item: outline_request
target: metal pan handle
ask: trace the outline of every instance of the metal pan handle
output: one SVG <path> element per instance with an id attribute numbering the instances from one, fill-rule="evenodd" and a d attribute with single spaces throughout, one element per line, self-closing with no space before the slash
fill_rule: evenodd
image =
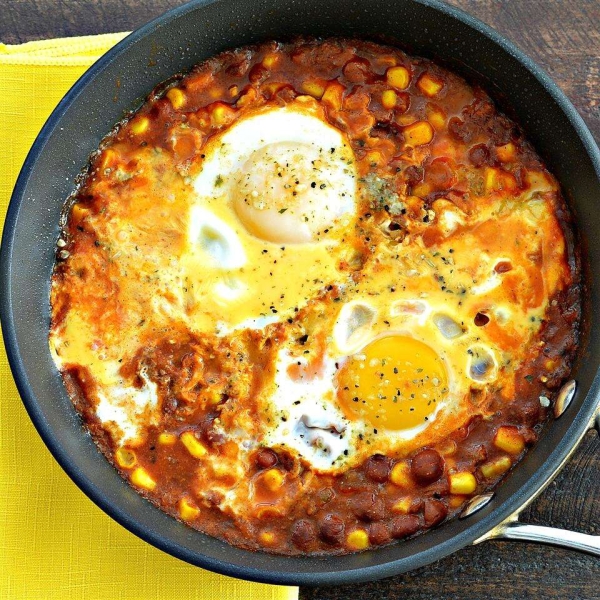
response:
<path id="1" fill-rule="evenodd" d="M 557 528 L 527 524 L 513 521 L 502 524 L 494 530 L 493 534 L 486 539 L 498 539 L 515 540 L 549 544 L 586 552 L 600 557 L 600 536 L 585 534 Z"/>

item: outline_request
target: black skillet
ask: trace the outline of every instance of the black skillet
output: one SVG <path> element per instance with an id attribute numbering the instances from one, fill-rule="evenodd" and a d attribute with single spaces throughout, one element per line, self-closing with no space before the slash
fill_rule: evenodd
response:
<path id="1" fill-rule="evenodd" d="M 492 537 L 534 538 L 600 553 L 599 537 L 517 524 L 513 517 L 546 486 L 599 414 L 600 327 L 597 322 L 600 305 L 600 286 L 590 267 L 600 264 L 600 153 L 584 123 L 562 92 L 532 61 L 495 32 L 463 12 L 434 0 L 198 0 L 168 13 L 131 35 L 96 63 L 68 93 L 38 136 L 18 179 L 8 211 L 0 258 L 0 305 L 4 337 L 12 370 L 24 403 L 38 431 L 61 466 L 92 500 L 129 530 L 160 549 L 196 565 L 235 577 L 281 584 L 338 584 L 376 579 L 414 569 L 441 558 L 469 544 Z M 398 43 L 412 53 L 435 58 L 470 79 L 481 82 L 502 107 L 519 120 L 531 140 L 560 181 L 574 211 L 583 252 L 588 290 L 585 311 L 589 333 L 575 373 L 578 388 L 570 403 L 566 393 L 564 414 L 549 426 L 538 444 L 493 495 L 478 498 L 465 515 L 415 539 L 354 555 L 326 558 L 290 558 L 241 550 L 192 530 L 158 510 L 135 492 L 106 461 L 83 430 L 48 351 L 49 285 L 61 208 L 87 158 L 105 134 L 159 82 L 224 49 L 267 39 L 285 39 L 297 34 L 355 36 Z"/>

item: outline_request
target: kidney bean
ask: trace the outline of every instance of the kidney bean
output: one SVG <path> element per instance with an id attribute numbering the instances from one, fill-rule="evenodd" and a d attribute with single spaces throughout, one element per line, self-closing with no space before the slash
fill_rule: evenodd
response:
<path id="1" fill-rule="evenodd" d="M 406 537 L 415 534 L 420 528 L 420 520 L 418 516 L 413 514 L 406 515 L 401 515 L 393 519 L 391 523 L 391 536 L 397 539 Z"/>
<path id="2" fill-rule="evenodd" d="M 384 483 L 388 479 L 391 467 L 391 462 L 389 458 L 382 455 L 374 455 L 367 460 L 365 464 L 364 469 L 366 476 L 373 481 L 380 483 Z"/>
<path id="3" fill-rule="evenodd" d="M 261 448 L 258 452 L 256 456 L 256 463 L 259 468 L 263 469 L 267 469 L 272 467 L 276 465 L 278 461 L 277 454 L 273 450 L 266 448 Z"/>
<path id="4" fill-rule="evenodd" d="M 414 479 L 420 484 L 425 485 L 432 483 L 440 478 L 444 471 L 444 462 L 442 457 L 434 449 L 426 449 L 421 451 L 413 457 L 411 464 L 411 472 Z"/>
<path id="5" fill-rule="evenodd" d="M 472 147 L 469 151 L 469 159 L 472 164 L 476 167 L 481 167 L 490 163 L 490 152 L 488 148 L 485 144 L 479 144 Z"/>
<path id="6" fill-rule="evenodd" d="M 343 69 L 343 73 L 347 80 L 353 83 L 364 83 L 369 79 L 370 73 L 370 66 L 367 60 L 356 58 L 346 64 Z"/>
<path id="7" fill-rule="evenodd" d="M 337 514 L 330 513 L 323 518 L 320 525 L 320 534 L 323 540 L 331 544 L 339 544 L 342 540 L 345 529 L 345 523 Z"/>
<path id="8" fill-rule="evenodd" d="M 381 545 L 391 540 L 391 534 L 388 525 L 380 522 L 377 522 L 370 525 L 368 534 L 370 542 L 375 545 Z"/>
<path id="9" fill-rule="evenodd" d="M 371 492 L 366 492 L 357 495 L 350 500 L 350 505 L 354 513 L 360 520 L 367 521 L 377 521 L 382 519 L 385 515 L 385 506 L 383 500 Z"/>
<path id="10" fill-rule="evenodd" d="M 439 500 L 431 498 L 424 501 L 424 519 L 426 527 L 432 527 L 444 520 L 447 515 L 448 510 L 445 504 Z"/>
<path id="11" fill-rule="evenodd" d="M 293 543 L 297 546 L 302 547 L 306 546 L 316 539 L 317 533 L 315 525 L 312 521 L 302 519 L 297 521 L 293 526 L 291 538 Z"/>

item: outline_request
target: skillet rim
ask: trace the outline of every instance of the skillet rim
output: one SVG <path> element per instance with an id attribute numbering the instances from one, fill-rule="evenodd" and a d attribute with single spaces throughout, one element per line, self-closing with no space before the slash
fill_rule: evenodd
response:
<path id="1" fill-rule="evenodd" d="M 108 515 L 138 537 L 173 556 L 195 565 L 226 575 L 259 582 L 283 585 L 329 585 L 369 581 L 409 571 L 440 559 L 476 541 L 533 499 L 545 486 L 574 448 L 576 443 L 589 427 L 600 393 L 600 376 L 598 371 L 587 395 L 558 444 L 535 473 L 506 500 L 494 508 L 488 507 L 457 535 L 451 535 L 446 541 L 406 557 L 379 564 L 339 571 L 334 568 L 326 572 L 269 570 L 230 563 L 186 548 L 139 524 L 132 515 L 111 503 L 97 486 L 75 465 L 54 435 L 53 430 L 45 420 L 28 380 L 17 343 L 11 290 L 12 254 L 16 226 L 29 179 L 46 144 L 63 117 L 89 83 L 116 59 L 141 40 L 166 24 L 187 14 L 223 0 L 194 0 L 170 10 L 133 32 L 117 44 L 88 69 L 69 90 L 51 114 L 35 140 L 23 164 L 12 194 L 6 216 L 0 251 L 0 314 L 6 351 L 13 376 L 23 403 L 37 431 L 54 458 L 79 488 Z M 600 151 L 589 129 L 571 102 L 554 81 L 531 59 L 515 45 L 489 26 L 462 10 L 437 0 L 409 0 L 457 20 L 487 38 L 511 56 L 530 73 L 551 97 L 566 117 L 581 142 L 597 176 L 600 181 Z M 283 557 L 295 564 L 324 559 L 304 557 Z M 334 562 L 341 557 L 331 556 Z"/>

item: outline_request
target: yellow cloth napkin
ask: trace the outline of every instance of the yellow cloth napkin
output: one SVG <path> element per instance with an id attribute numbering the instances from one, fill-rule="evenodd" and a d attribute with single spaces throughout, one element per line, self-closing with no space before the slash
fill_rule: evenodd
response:
<path id="1" fill-rule="evenodd" d="M 75 486 L 53 459 L 36 432 L 20 402 L 2 345 L 0 349 L 0 600 L 80 600 L 84 599 L 137 600 L 209 600 L 270 600 L 297 599 L 298 589 L 250 583 L 210 573 L 173 558 L 138 539 L 103 513 Z M 70 86 L 95 60 L 126 34 L 106 35 L 32 42 L 18 46 L 0 45 L 0 123 L 0 220 L 2 224 L 13 186 L 26 153 L 47 117 Z"/>

